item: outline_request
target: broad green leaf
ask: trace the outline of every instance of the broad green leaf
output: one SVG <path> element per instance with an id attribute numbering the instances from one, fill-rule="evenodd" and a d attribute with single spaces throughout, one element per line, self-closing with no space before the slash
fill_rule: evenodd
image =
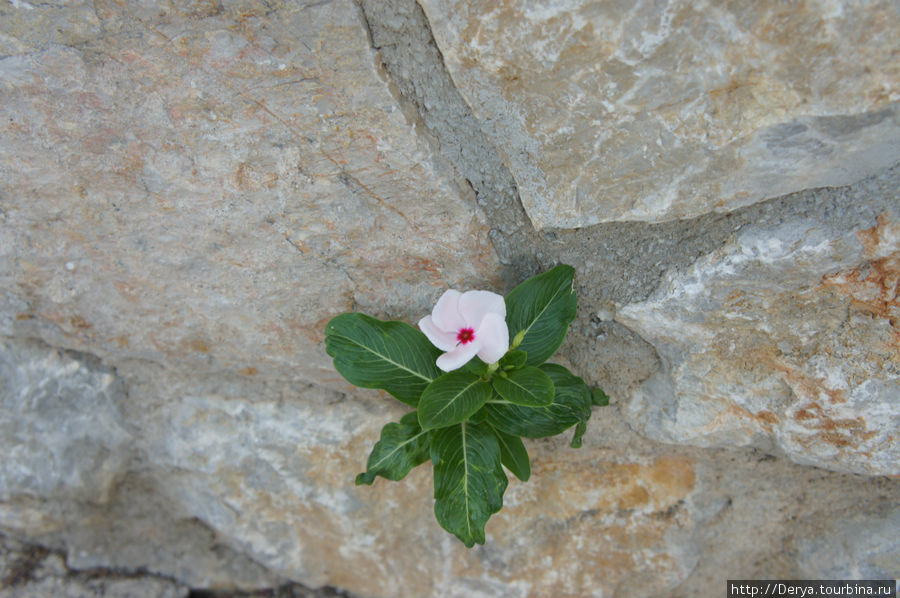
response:
<path id="1" fill-rule="evenodd" d="M 543 364 L 539 369 L 549 376 L 555 388 L 554 402 L 544 407 L 528 407 L 500 402 L 491 401 L 485 406 L 488 416 L 488 422 L 497 429 L 511 435 L 537 438 L 555 435 L 580 422 L 587 422 L 591 414 L 591 400 L 590 389 L 581 378 L 575 376 L 564 367 L 556 364 Z"/>
<path id="2" fill-rule="evenodd" d="M 608 406 L 610 401 L 609 397 L 602 389 L 598 388 L 593 388 L 591 391 L 592 404 L 596 406 Z"/>
<path id="3" fill-rule="evenodd" d="M 573 289 L 574 279 L 574 268 L 566 265 L 558 265 L 549 271 L 531 278 L 519 285 L 506 297 L 507 317 L 510 339 L 524 330 L 524 339 L 517 348 L 527 352 L 527 365 L 538 365 L 544 362 L 558 349 L 566 334 L 569 323 L 575 318 L 577 307 L 577 299 Z"/>
<path id="4" fill-rule="evenodd" d="M 484 544 L 485 538 L 484 526 L 491 515 L 502 509 L 502 500 L 508 481 L 501 465 L 501 454 L 497 438 L 486 424 L 463 423 L 436 431 L 431 447 L 431 456 L 434 466 L 435 516 L 440 525 L 458 538 L 469 548 L 475 543 Z"/>
<path id="5" fill-rule="evenodd" d="M 491 388 L 489 383 L 484 381 L 477 375 L 464 371 L 454 371 L 442 375 L 429 385 L 422 394 L 419 404 L 418 417 L 423 430 L 428 430 L 446 427 L 463 422 L 480 409 L 491 396 Z"/>
<path id="6" fill-rule="evenodd" d="M 515 350 L 507 353 L 500 361 L 500 365 L 505 369 L 517 369 L 522 367 L 526 364 L 527 358 L 527 354 L 525 351 Z"/>
<path id="7" fill-rule="evenodd" d="M 474 423 L 482 423 L 486 421 L 487 417 L 487 410 L 486 406 L 480 409 L 468 419 L 469 422 Z"/>
<path id="8" fill-rule="evenodd" d="M 461 369 L 482 377 L 487 373 L 488 364 L 486 364 L 479 358 L 476 356 L 464 365 L 463 365 Z"/>
<path id="9" fill-rule="evenodd" d="M 529 479 L 531 473 L 529 456 L 522 440 L 517 436 L 510 435 L 494 428 L 492 428 L 497 438 L 499 444 L 502 464 L 514 474 L 519 479 L 524 482 Z"/>
<path id="10" fill-rule="evenodd" d="M 360 313 L 347 313 L 333 318 L 326 327 L 326 352 L 333 357 L 335 369 L 351 383 L 362 388 L 383 389 L 404 403 L 416 407 L 420 396 L 427 386 L 441 374 L 435 363 L 441 351 L 432 345 L 424 334 L 404 322 L 384 322 Z"/>
<path id="11" fill-rule="evenodd" d="M 522 369 L 512 370 L 506 375 L 493 378 L 493 388 L 499 394 L 501 398 L 517 405 L 536 407 L 550 405 L 554 397 L 554 384 L 548 375 L 537 367 L 529 366 Z"/>
<path id="12" fill-rule="evenodd" d="M 398 481 L 402 479 L 415 467 L 429 459 L 431 433 L 421 430 L 415 411 L 403 416 L 399 423 L 388 423 L 382 430 L 380 439 L 375 445 L 368 459 L 366 472 L 358 474 L 355 481 L 356 485 L 372 484 L 376 476 L 381 476 L 389 480 Z"/>

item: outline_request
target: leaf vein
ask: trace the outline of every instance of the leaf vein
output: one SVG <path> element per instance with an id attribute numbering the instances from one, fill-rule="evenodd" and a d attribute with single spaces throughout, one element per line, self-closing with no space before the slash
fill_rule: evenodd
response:
<path id="1" fill-rule="evenodd" d="M 561 288 L 558 288 L 546 303 L 539 313 L 537 314 L 527 328 L 524 329 L 524 335 L 522 336 L 527 336 L 529 331 L 547 310 L 559 294 L 565 290 Z"/>
<path id="2" fill-rule="evenodd" d="M 341 335 L 333 335 L 337 338 L 343 339 L 367 351 L 402 370 L 409 372 L 411 374 L 428 382 L 433 382 L 434 379 L 420 373 L 407 367 L 403 364 L 396 362 L 387 355 L 378 352 L 354 339 Z"/>
<path id="3" fill-rule="evenodd" d="M 413 442 L 421 436 L 427 433 L 427 431 L 422 431 L 411 438 L 399 444 L 396 448 L 386 455 L 371 467 L 370 470 L 373 470 L 379 466 L 390 458 L 397 452 L 407 445 Z"/>

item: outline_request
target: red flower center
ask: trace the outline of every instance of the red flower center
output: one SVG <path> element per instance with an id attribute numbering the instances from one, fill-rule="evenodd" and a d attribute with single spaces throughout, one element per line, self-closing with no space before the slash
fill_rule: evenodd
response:
<path id="1" fill-rule="evenodd" d="M 458 334 L 457 339 L 460 343 L 464 345 L 474 340 L 475 336 L 474 329 L 470 328 L 464 328 L 460 329 Z"/>

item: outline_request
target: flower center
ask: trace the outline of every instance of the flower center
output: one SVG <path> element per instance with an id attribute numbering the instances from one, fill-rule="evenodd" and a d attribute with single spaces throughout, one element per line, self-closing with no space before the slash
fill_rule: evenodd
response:
<path id="1" fill-rule="evenodd" d="M 457 340 L 464 345 L 474 340 L 475 336 L 474 329 L 470 328 L 461 328 L 457 336 Z"/>

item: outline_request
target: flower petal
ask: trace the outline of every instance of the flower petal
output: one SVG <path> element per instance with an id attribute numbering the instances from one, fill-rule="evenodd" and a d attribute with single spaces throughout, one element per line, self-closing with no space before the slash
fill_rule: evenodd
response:
<path id="1" fill-rule="evenodd" d="M 509 332 L 505 319 L 498 314 L 493 312 L 485 315 L 480 326 L 476 332 L 476 339 L 480 342 L 481 347 L 477 354 L 482 361 L 489 364 L 496 362 L 509 350 Z"/>
<path id="2" fill-rule="evenodd" d="M 499 315 L 505 321 L 506 313 L 506 307 L 504 299 L 501 295 L 488 291 L 482 291 L 476 290 L 464 293 L 460 296 L 458 310 L 465 322 L 471 326 L 478 328 L 487 314 L 492 313 Z"/>
<path id="3" fill-rule="evenodd" d="M 458 345 L 457 334 L 453 332 L 446 332 L 438 328 L 434 323 L 431 316 L 426 316 L 419 321 L 418 326 L 432 344 L 443 351 L 452 351 Z"/>
<path id="4" fill-rule="evenodd" d="M 448 372 L 459 368 L 464 365 L 474 357 L 481 347 L 481 343 L 477 340 L 457 347 L 453 350 L 442 355 L 436 360 L 436 365 L 443 371 Z"/>
<path id="5" fill-rule="evenodd" d="M 458 307 L 461 294 L 460 292 L 452 289 L 447 289 L 439 299 L 434 308 L 432 314 L 432 322 L 442 331 L 456 333 L 460 329 L 466 326 L 466 322 L 460 314 Z"/>

